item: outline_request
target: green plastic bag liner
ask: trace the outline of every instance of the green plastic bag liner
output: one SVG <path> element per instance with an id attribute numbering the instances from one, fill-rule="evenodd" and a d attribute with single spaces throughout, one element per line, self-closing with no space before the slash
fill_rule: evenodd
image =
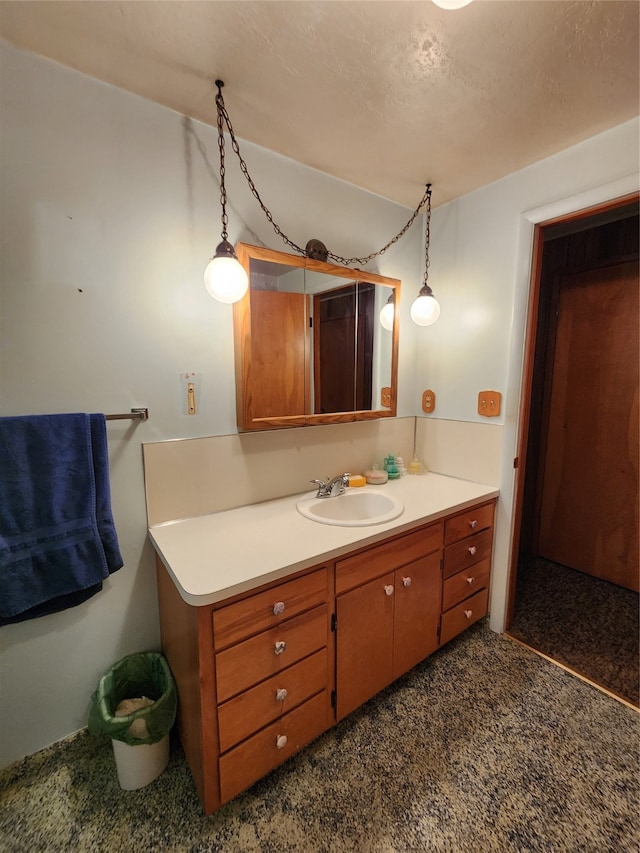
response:
<path id="1" fill-rule="evenodd" d="M 90 733 L 98 736 L 103 735 L 130 745 L 155 744 L 168 734 L 175 720 L 177 704 L 177 693 L 175 684 L 167 662 L 160 653 L 146 652 L 128 655 L 116 663 L 101 679 L 96 690 L 93 694 L 88 723 Z M 116 709 L 121 700 L 148 697 L 152 704 L 125 716 L 115 716 Z M 133 722 L 143 718 L 149 736 L 142 738 L 134 736 L 129 730 Z"/>

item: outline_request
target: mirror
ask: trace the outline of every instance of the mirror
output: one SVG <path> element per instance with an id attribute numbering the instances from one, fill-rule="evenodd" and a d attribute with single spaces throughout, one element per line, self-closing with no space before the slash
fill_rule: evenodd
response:
<path id="1" fill-rule="evenodd" d="M 234 306 L 237 421 L 240 431 L 345 422 L 396 416 L 398 323 L 396 318 L 390 330 L 380 325 L 379 314 L 391 295 L 399 302 L 400 281 L 302 257 L 240 243 L 236 247 L 237 256 L 249 275 L 249 288 L 244 298 Z"/>

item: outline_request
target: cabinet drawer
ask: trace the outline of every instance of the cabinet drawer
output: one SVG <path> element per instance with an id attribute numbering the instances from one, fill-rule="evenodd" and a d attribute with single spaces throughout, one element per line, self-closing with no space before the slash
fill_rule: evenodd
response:
<path id="1" fill-rule="evenodd" d="M 401 536 L 383 543 L 357 555 L 336 562 L 336 595 L 368 582 L 375 577 L 380 576 L 440 549 L 443 541 L 443 522 L 438 522 L 406 535 Z"/>
<path id="2" fill-rule="evenodd" d="M 225 803 L 297 752 L 301 748 L 325 731 L 329 725 L 329 706 L 327 692 L 323 691 L 294 710 L 221 757 L 219 761 L 221 802 Z"/>
<path id="3" fill-rule="evenodd" d="M 484 589 L 457 605 L 442 615 L 440 644 L 444 644 L 486 615 L 488 611 L 488 589 Z"/>
<path id="4" fill-rule="evenodd" d="M 445 545 L 448 545 L 480 531 L 493 526 L 494 512 L 494 504 L 493 502 L 466 511 L 446 520 L 445 523 Z"/>
<path id="5" fill-rule="evenodd" d="M 474 565 L 468 570 L 460 572 L 446 579 L 443 585 L 443 595 L 442 608 L 444 612 L 481 589 L 489 587 L 491 561 L 487 559 Z"/>
<path id="6" fill-rule="evenodd" d="M 243 642 L 217 653 L 215 659 L 218 704 L 267 678 L 280 672 L 315 651 L 326 646 L 328 633 L 327 605 L 324 604 Z"/>
<path id="7" fill-rule="evenodd" d="M 327 650 L 325 648 L 223 704 L 218 708 L 219 740 L 220 752 L 225 752 L 233 746 L 301 704 L 315 694 L 327 689 L 328 683 Z"/>
<path id="8" fill-rule="evenodd" d="M 490 557 L 492 548 L 493 530 L 488 529 L 482 532 L 446 547 L 444 558 L 444 577 L 447 578 L 466 568 Z"/>
<path id="9" fill-rule="evenodd" d="M 277 625 L 295 615 L 327 601 L 328 593 L 328 575 L 326 567 L 263 592 L 255 594 L 213 612 L 214 643 L 217 650 L 228 646 L 266 629 Z"/>

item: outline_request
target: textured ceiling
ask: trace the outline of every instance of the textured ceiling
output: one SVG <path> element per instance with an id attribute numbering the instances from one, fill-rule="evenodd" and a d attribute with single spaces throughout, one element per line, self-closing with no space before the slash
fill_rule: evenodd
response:
<path id="1" fill-rule="evenodd" d="M 237 136 L 413 208 L 422 196 L 425 182 L 432 181 L 434 205 L 445 202 L 639 114 L 638 0 L 478 0 L 459 10 L 443 11 L 428 0 L 326 1 L 193 2 L 56 2 L 41 2 L 0 2 L 0 37 L 13 44 L 150 99 L 206 123 L 215 124 L 214 78 L 225 80 L 224 98 Z"/>

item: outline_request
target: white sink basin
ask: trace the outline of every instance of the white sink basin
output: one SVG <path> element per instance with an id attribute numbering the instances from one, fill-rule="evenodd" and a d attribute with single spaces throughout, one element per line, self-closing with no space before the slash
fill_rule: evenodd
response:
<path id="1" fill-rule="evenodd" d="M 324 524 L 349 527 L 375 525 L 393 520 L 404 512 L 404 505 L 397 499 L 387 493 L 372 491 L 366 491 L 361 487 L 348 489 L 340 496 L 319 499 L 314 496 L 308 496 L 300 499 L 297 503 L 297 511 L 307 518 Z"/>

